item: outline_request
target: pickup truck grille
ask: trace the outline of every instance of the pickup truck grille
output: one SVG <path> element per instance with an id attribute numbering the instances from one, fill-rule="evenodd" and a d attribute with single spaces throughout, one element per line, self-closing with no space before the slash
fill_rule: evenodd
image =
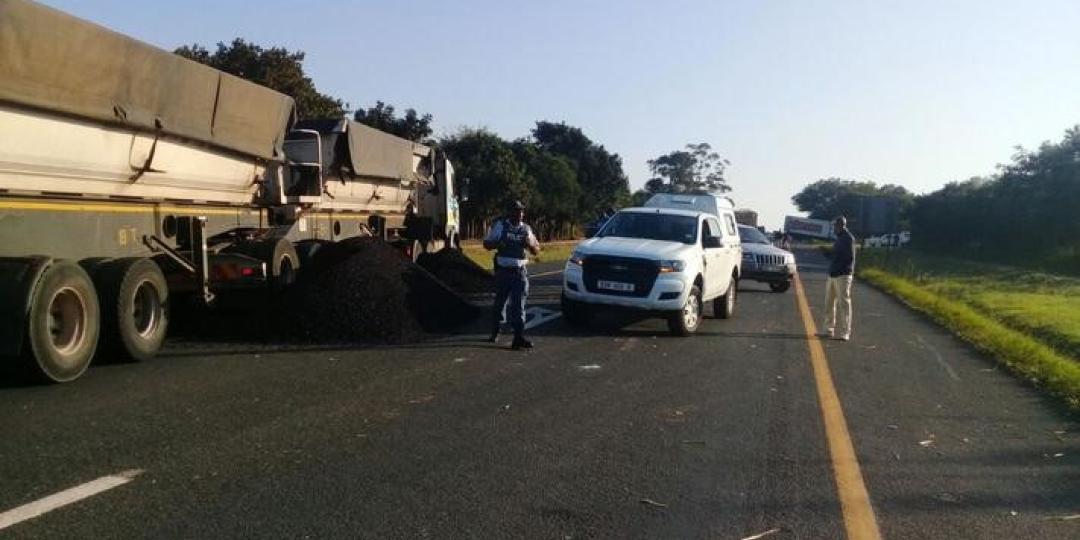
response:
<path id="1" fill-rule="evenodd" d="M 615 296 L 636 297 L 647 297 L 652 289 L 659 272 L 658 262 L 646 259 L 595 255 L 586 257 L 583 266 L 583 281 L 588 292 Z M 598 288 L 597 282 L 601 280 L 623 283 L 630 283 L 634 285 L 634 291 L 618 291 Z"/>
<path id="2" fill-rule="evenodd" d="M 780 255 L 771 255 L 755 254 L 755 263 L 760 266 L 770 265 L 773 266 L 784 266 L 784 256 Z"/>

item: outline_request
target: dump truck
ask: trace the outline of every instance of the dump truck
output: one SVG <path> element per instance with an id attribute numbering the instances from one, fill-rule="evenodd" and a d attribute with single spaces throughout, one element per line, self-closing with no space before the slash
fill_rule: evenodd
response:
<path id="1" fill-rule="evenodd" d="M 439 151 L 342 119 L 298 124 L 290 97 L 28 0 L 0 0 L 0 229 L 0 359 L 50 383 L 77 379 L 96 356 L 142 360 L 157 354 L 168 332 L 169 302 L 185 297 L 209 304 L 239 289 L 277 294 L 292 283 L 306 262 L 326 243 L 373 235 L 399 246 L 406 257 L 458 243 L 458 219 L 451 164 Z"/>

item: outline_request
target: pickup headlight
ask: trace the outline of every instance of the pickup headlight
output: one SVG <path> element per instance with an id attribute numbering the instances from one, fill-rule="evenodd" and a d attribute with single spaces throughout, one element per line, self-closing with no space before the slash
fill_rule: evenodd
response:
<path id="1" fill-rule="evenodd" d="M 585 257 L 583 254 L 576 250 L 571 253 L 571 254 L 568 260 L 569 263 L 580 266 L 584 263 Z"/>
<path id="2" fill-rule="evenodd" d="M 675 273 L 684 271 L 686 268 L 686 262 L 682 260 L 661 260 L 659 266 L 659 273 Z"/>

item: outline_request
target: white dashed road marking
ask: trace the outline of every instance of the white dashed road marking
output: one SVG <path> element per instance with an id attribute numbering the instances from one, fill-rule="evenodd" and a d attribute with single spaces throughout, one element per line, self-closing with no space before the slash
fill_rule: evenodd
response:
<path id="1" fill-rule="evenodd" d="M 145 471 L 139 469 L 133 469 L 97 479 L 7 511 L 0 514 L 0 530 L 39 516 L 51 511 L 123 485 L 131 481 Z"/>

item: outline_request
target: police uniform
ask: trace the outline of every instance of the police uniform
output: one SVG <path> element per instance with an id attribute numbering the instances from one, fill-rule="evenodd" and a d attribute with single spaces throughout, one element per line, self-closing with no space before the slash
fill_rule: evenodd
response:
<path id="1" fill-rule="evenodd" d="M 513 348 L 528 348 L 533 345 L 524 337 L 525 308 L 529 285 L 527 269 L 529 246 L 538 246 L 538 242 L 531 228 L 523 222 L 514 225 L 509 218 L 502 218 L 493 224 L 484 242 L 495 245 L 495 302 L 493 312 L 493 322 L 492 341 L 497 337 L 501 320 L 505 309 L 507 319 L 514 331 Z M 512 210 L 523 210 L 523 206 L 514 206 Z"/>

